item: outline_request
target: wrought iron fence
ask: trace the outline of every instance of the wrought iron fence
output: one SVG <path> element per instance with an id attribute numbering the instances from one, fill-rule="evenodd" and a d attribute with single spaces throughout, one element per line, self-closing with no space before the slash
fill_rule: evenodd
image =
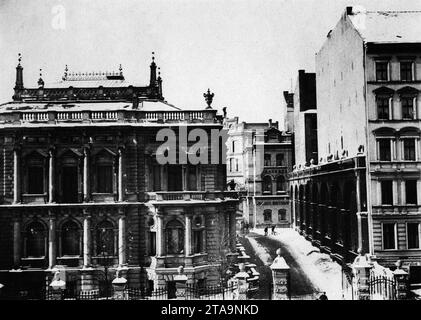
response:
<path id="1" fill-rule="evenodd" d="M 396 279 L 381 275 L 376 275 L 371 272 L 368 283 L 370 295 L 370 300 L 397 300 L 396 287 Z"/>
<path id="2" fill-rule="evenodd" d="M 200 286 L 189 284 L 186 287 L 186 299 L 189 300 L 234 300 L 236 292 L 237 286 L 235 283 L 231 283 L 227 285 L 205 286 Z"/>

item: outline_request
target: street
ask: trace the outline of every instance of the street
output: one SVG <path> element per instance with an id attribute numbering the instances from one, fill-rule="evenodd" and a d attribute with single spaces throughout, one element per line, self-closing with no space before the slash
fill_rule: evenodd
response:
<path id="1" fill-rule="evenodd" d="M 280 240 L 268 237 L 254 232 L 251 232 L 244 237 L 240 237 L 240 242 L 245 248 L 247 253 L 250 257 L 250 262 L 257 265 L 257 271 L 260 272 L 260 289 L 256 297 L 258 299 L 269 299 L 270 285 L 272 282 L 272 276 L 270 266 L 271 260 L 263 262 L 261 258 L 262 254 L 267 254 L 267 253 L 257 252 L 251 242 L 255 241 L 269 253 L 272 261 L 276 256 L 275 251 L 280 247 L 282 251 L 282 255 L 291 269 L 291 297 L 298 299 L 311 299 L 319 293 L 316 287 L 312 283 L 299 264 L 294 258 L 288 248 Z"/>

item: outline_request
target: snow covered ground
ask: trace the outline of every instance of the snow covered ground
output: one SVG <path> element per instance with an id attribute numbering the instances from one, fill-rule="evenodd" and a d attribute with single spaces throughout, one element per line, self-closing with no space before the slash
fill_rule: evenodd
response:
<path id="1" fill-rule="evenodd" d="M 325 291 L 330 300 L 338 300 L 342 299 L 342 275 L 341 266 L 332 260 L 329 255 L 320 252 L 318 248 L 314 246 L 297 232 L 294 229 L 276 229 L 277 235 L 268 235 L 270 238 L 281 242 L 286 247 L 308 277 L 314 286 L 321 292 Z M 253 239 L 249 238 L 251 244 L 259 257 L 265 265 L 270 265 L 273 259 L 267 250 Z M 263 229 L 254 229 L 253 232 L 264 235 Z"/>

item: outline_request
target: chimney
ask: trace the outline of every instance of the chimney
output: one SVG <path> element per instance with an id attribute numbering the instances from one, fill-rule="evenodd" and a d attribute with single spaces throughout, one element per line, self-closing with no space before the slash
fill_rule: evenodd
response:
<path id="1" fill-rule="evenodd" d="M 269 127 L 272 127 L 272 119 L 269 119 Z"/>
<path id="2" fill-rule="evenodd" d="M 349 15 L 353 15 L 353 7 L 351 6 L 347 6 L 346 9 L 346 14 Z"/>

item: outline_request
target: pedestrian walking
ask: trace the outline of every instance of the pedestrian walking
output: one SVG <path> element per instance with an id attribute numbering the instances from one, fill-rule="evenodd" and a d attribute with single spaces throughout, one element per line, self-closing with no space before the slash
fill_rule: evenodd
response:
<path id="1" fill-rule="evenodd" d="M 264 232 L 266 237 L 268 234 L 268 227 L 265 227 Z"/>
<path id="2" fill-rule="evenodd" d="M 273 225 L 271 229 L 272 229 L 272 235 L 276 235 L 276 232 L 275 231 L 276 225 Z"/>

